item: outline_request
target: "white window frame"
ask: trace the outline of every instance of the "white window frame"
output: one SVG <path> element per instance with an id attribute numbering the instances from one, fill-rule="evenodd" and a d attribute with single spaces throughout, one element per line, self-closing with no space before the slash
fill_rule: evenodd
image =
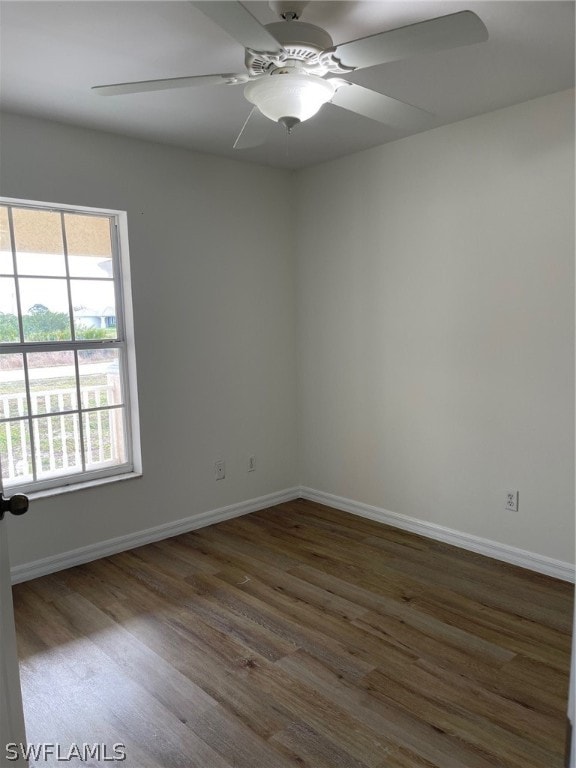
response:
<path id="1" fill-rule="evenodd" d="M 11 492 L 23 492 L 35 497 L 51 495 L 133 477 L 138 477 L 142 475 L 133 312 L 129 252 L 127 215 L 125 211 L 19 199 L 0 196 L 0 205 L 61 213 L 68 213 L 110 218 L 110 224 L 116 310 L 117 339 L 107 340 L 72 340 L 62 341 L 0 343 L 0 352 L 8 354 L 44 351 L 79 351 L 87 348 L 104 349 L 108 348 L 121 350 L 124 414 L 126 463 L 97 470 L 85 470 L 56 477 L 36 480 L 24 483 L 4 479 L 4 487 Z M 10 223 L 13 264 L 16 271 L 16 255 L 13 228 Z M 31 437 L 31 457 L 34 474 L 36 461 L 32 433 Z M 26 363 L 24 367 L 26 393 L 29 398 L 29 381 Z M 22 336 L 22 313 L 19 305 L 19 321 Z M 71 315 L 71 330 L 74 338 L 74 323 Z M 64 251 L 67 264 L 67 250 L 64 242 Z M 67 268 L 66 279 L 71 279 Z"/>

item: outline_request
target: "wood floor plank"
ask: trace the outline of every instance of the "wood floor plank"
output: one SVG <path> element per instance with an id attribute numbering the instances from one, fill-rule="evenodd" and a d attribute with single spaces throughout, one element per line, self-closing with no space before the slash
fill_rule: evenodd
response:
<path id="1" fill-rule="evenodd" d="M 341 620 L 349 620 L 359 616 L 366 612 L 366 608 L 356 603 L 340 597 L 292 575 L 287 571 L 265 566 L 246 563 L 244 567 L 225 566 L 215 574 L 218 578 L 233 584 L 244 590 L 250 590 L 249 582 L 255 580 L 283 596 L 288 600 L 300 604 L 304 604 L 322 613 Z"/>
<path id="2" fill-rule="evenodd" d="M 111 747 L 118 742 L 125 744 L 134 766 L 136 756 L 142 751 L 154 760 L 150 765 L 180 766 L 230 768 L 229 764 L 188 728 L 181 717 L 165 707 L 157 690 L 152 692 L 124 672 L 123 668 L 103 653 L 94 642 L 101 634 L 76 633 L 61 614 L 56 615 L 55 605 L 45 612 L 32 601 L 40 632 L 48 620 L 59 627 L 59 642 L 53 645 L 53 638 L 46 638 L 47 655 L 29 658 L 24 662 L 23 689 L 30 694 L 24 697 L 28 737 L 33 743 L 65 743 L 65 753 L 71 744 L 103 742 Z M 49 707 L 33 719 L 40 696 Z M 48 731 L 46 725 L 48 711 L 57 713 Z M 206 695 L 202 693 L 204 709 Z M 32 728 L 28 727 L 32 717 Z"/>
<path id="3" fill-rule="evenodd" d="M 159 615 L 144 615 L 138 612 L 133 613 L 126 604 L 119 604 L 117 618 L 136 638 L 141 639 L 182 673 L 191 679 L 228 711 L 243 721 L 247 729 L 265 739 L 286 727 L 293 719 L 281 702 L 270 697 L 247 677 L 246 672 L 259 657 L 255 651 L 246 656 L 246 648 L 197 620 L 193 621 L 194 628 L 191 630 L 189 621 L 179 621 L 177 616 L 169 618 Z"/>
<path id="4" fill-rule="evenodd" d="M 460 606 L 454 604 L 449 607 L 440 600 L 423 597 L 411 601 L 412 607 L 422 613 L 430 615 L 451 625 L 456 626 L 487 641 L 494 643 L 516 654 L 520 654 L 537 661 L 543 662 L 549 666 L 564 671 L 566 654 L 570 650 L 570 636 L 532 621 L 514 618 L 500 610 L 477 606 L 477 610 L 470 611 L 470 601 L 462 600 Z"/>
<path id="5" fill-rule="evenodd" d="M 521 768 L 553 764 L 555 759 L 555 746 L 559 743 L 553 734 L 542 736 L 542 726 L 539 736 L 526 727 L 526 717 L 513 721 L 513 727 L 505 726 L 502 717 L 495 718 L 488 711 L 480 712 L 477 706 L 461 707 L 458 703 L 458 696 L 454 695 L 441 702 L 435 694 L 440 685 L 435 681 L 435 689 L 421 688 L 411 693 L 409 682 L 406 678 L 400 682 L 394 681 L 387 669 L 386 675 L 376 671 L 366 678 L 371 695 L 381 695 L 383 700 L 408 712 L 417 712 L 419 718 L 443 733 L 457 736 L 458 740 L 490 754 L 493 761 L 498 757 L 499 764 Z"/>
<path id="6" fill-rule="evenodd" d="M 384 663 L 402 668 L 402 674 L 406 674 L 407 665 L 417 657 L 405 653 L 407 646 L 401 645 L 394 648 L 387 642 L 375 638 L 371 638 L 366 633 L 354 634 L 355 626 L 339 622 L 331 626 L 341 639 L 345 639 L 348 646 L 355 649 L 363 660 L 371 659 L 376 663 Z M 466 662 L 470 652 L 480 660 L 484 654 L 489 659 L 501 663 L 513 658 L 514 654 L 490 644 L 484 647 L 483 641 L 453 627 L 435 626 L 435 622 L 428 619 L 424 622 L 412 611 L 412 617 L 408 618 L 410 608 L 403 605 L 388 604 L 388 615 L 398 614 L 409 624 L 423 626 L 430 633 L 443 637 L 447 634 L 457 637 L 457 644 L 463 644 L 467 651 Z M 285 603 L 286 598 L 283 594 L 277 595 L 264 585 L 259 586 L 259 580 L 254 577 L 240 588 L 251 591 L 280 611 L 287 611 L 291 615 L 300 615 L 302 621 L 314 620 L 303 616 L 309 608 L 297 602 Z M 323 614 L 318 614 L 319 627 L 326 624 Z M 233 572 L 230 578 L 238 578 Z M 451 644 L 456 641 L 451 636 Z"/>
<path id="7" fill-rule="evenodd" d="M 412 609 L 441 620 L 448 624 L 467 631 L 476 636 L 497 644 L 508 650 L 562 669 L 571 646 L 569 634 L 483 604 L 471 598 L 440 588 L 433 590 L 415 584 L 393 587 L 389 584 L 380 594 L 329 574 L 307 566 L 301 566 L 288 572 L 319 587 L 328 586 L 340 596 L 365 608 L 388 614 L 392 606 L 396 606 L 395 611 Z"/>
<path id="8" fill-rule="evenodd" d="M 174 579 L 154 565 L 145 565 L 131 557 L 131 553 L 127 553 L 126 559 L 128 572 L 144 582 L 148 587 L 177 608 L 188 608 L 210 625 L 236 638 L 248 648 L 255 650 L 264 657 L 274 659 L 293 652 L 297 646 L 294 638 L 276 631 L 276 627 L 270 624 L 262 614 L 262 610 L 265 606 L 240 606 L 239 602 L 233 598 L 233 591 L 231 587 L 226 591 L 232 595 L 217 592 L 221 584 L 209 576 L 198 574 L 180 581 Z M 227 597 L 227 610 L 221 610 Z"/>
<path id="9" fill-rule="evenodd" d="M 487 768 L 493 764 L 481 751 L 452 738 L 444 731 L 399 708 L 388 707 L 382 702 L 376 707 L 373 699 L 365 694 L 363 690 L 350 685 L 303 652 L 299 652 L 290 658 L 280 660 L 276 665 L 288 672 L 291 677 L 312 686 L 326 698 L 337 701 L 343 709 L 372 728 L 374 732 L 380 734 L 380 740 L 386 739 L 389 744 L 401 745 L 412 750 L 421 757 L 441 760 L 444 768 L 454 768 L 463 764 L 470 768 Z"/>
<path id="10" fill-rule="evenodd" d="M 290 654 L 303 647 L 312 655 L 319 658 L 330 667 L 338 670 L 347 677 L 355 681 L 374 668 L 374 664 L 366 659 L 358 649 L 338 639 L 334 639 L 331 632 L 332 625 L 326 627 L 327 617 L 322 623 L 322 615 L 318 613 L 316 622 L 299 620 L 293 612 L 279 612 L 275 606 L 247 593 L 238 587 L 234 587 L 218 579 L 211 579 L 209 583 L 213 591 L 214 605 L 246 620 L 251 624 L 263 627 L 275 635 L 286 644 L 286 651 L 282 656 Z M 267 659 L 272 656 L 262 653 Z M 300 614 L 305 610 L 301 607 Z"/>
<path id="11" fill-rule="evenodd" d="M 486 719 L 497 725 L 501 725 L 516 735 L 529 746 L 543 747 L 552 751 L 563 737 L 563 725 L 559 719 L 547 713 L 536 712 L 517 702 L 487 691 L 472 680 L 437 667 L 424 669 L 418 664 L 414 664 L 406 671 L 401 673 L 392 665 L 376 670 L 365 677 L 362 684 L 372 695 L 394 701 L 411 711 L 423 700 L 434 702 L 448 709 L 456 709 L 474 719 Z"/>
<path id="12" fill-rule="evenodd" d="M 219 707 L 198 713 L 189 719 L 188 725 L 199 737 L 227 760 L 235 768 L 253 768 L 257 766 L 274 766 L 274 768 L 293 768 L 295 760 L 289 756 L 278 753 L 268 741 L 259 738 L 257 734 L 246 728 L 244 721 L 230 713 L 223 707 Z"/>
<path id="13" fill-rule="evenodd" d="M 304 768 L 365 768 L 366 764 L 354 758 L 351 754 L 317 732 L 309 724 L 301 722 L 291 723 L 288 728 L 273 736 L 270 741 L 280 753 L 294 759 Z M 386 752 L 385 765 L 388 766 L 388 758 L 389 752 Z"/>
<path id="14" fill-rule="evenodd" d="M 372 548 L 382 549 L 392 560 L 400 560 L 416 565 L 430 566 L 430 551 L 433 551 L 438 570 L 450 573 L 457 563 L 460 578 L 470 579 L 474 584 L 486 586 L 491 589 L 499 589 L 503 569 L 486 568 L 481 560 L 475 561 L 471 558 L 463 559 L 460 554 L 455 552 L 456 548 L 450 546 L 448 550 L 446 544 L 443 549 L 438 544 L 425 550 L 412 547 L 400 546 L 393 542 L 389 542 L 385 537 L 370 536 L 364 539 L 364 544 Z M 509 568 L 507 574 L 508 594 L 516 600 L 527 602 L 543 600 L 549 608 L 561 609 L 564 603 L 565 595 L 559 590 L 558 594 L 551 595 L 539 579 L 529 580 L 524 577 L 514 568 Z"/>
<path id="15" fill-rule="evenodd" d="M 396 561 L 391 565 L 392 569 L 412 577 L 429 585 L 437 585 L 453 590 L 457 590 L 462 594 L 470 596 L 485 605 L 497 608 L 561 631 L 570 632 L 570 617 L 552 606 L 542 598 L 538 602 L 534 596 L 532 600 L 528 597 L 518 597 L 513 590 L 509 593 L 474 581 L 469 575 L 458 575 L 420 564 Z M 453 579 L 458 578 L 458 585 Z"/>
<path id="16" fill-rule="evenodd" d="M 562 768 L 574 588 L 553 579 L 301 499 L 14 586 L 14 598 L 28 734 L 30 742 L 127 744 L 126 768 Z M 55 760 L 41 763 L 43 768 L 61 766 Z"/>

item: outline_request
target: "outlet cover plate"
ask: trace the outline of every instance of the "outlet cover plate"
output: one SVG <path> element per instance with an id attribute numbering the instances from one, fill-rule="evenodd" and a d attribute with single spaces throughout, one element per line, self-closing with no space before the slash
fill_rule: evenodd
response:
<path id="1" fill-rule="evenodd" d="M 505 498 L 505 506 L 506 510 L 515 512 L 518 511 L 519 503 L 519 493 L 516 489 L 512 491 L 507 491 Z"/>

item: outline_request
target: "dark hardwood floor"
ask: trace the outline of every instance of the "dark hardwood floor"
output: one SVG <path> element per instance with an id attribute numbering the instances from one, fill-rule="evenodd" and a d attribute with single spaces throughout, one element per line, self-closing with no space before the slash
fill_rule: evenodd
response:
<path id="1" fill-rule="evenodd" d="M 28 737 L 31 743 L 90 744 L 126 744 L 125 762 L 72 762 L 68 765 L 118 765 L 139 768 L 562 768 L 564 750 L 573 590 L 571 585 L 306 501 L 296 501 L 15 586 L 14 592 Z"/>

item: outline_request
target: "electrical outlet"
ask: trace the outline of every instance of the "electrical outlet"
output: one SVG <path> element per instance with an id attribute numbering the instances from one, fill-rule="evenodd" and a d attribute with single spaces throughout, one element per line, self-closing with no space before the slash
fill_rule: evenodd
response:
<path id="1" fill-rule="evenodd" d="M 254 455 L 248 457 L 248 472 L 250 472 L 255 471 L 256 467 L 256 459 Z"/>
<path id="2" fill-rule="evenodd" d="M 225 464 L 224 460 L 217 460 L 214 465 L 215 475 L 215 480 L 220 480 L 225 479 Z"/>
<path id="3" fill-rule="evenodd" d="M 506 499 L 505 506 L 506 510 L 515 512 L 518 511 L 519 501 L 519 492 L 516 490 L 512 491 L 506 491 Z"/>

